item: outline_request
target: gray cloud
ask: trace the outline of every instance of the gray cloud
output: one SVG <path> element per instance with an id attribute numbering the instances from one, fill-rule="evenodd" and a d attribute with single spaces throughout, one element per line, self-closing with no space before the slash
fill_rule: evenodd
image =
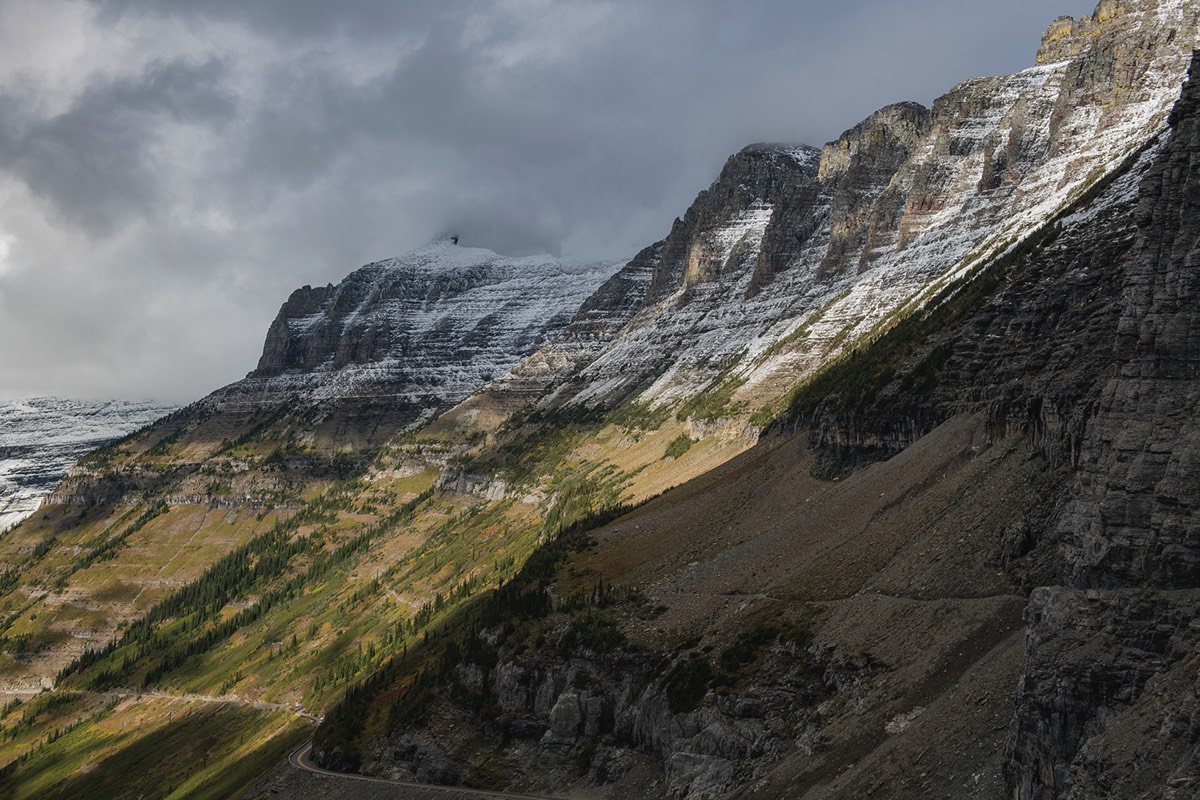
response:
<path id="1" fill-rule="evenodd" d="M 71 20 L 80 33 L 50 39 L 57 49 L 39 58 L 0 55 L 0 341 L 0 395 L 49 392 L 191 399 L 252 369 L 267 324 L 292 287 L 337 280 L 363 262 L 404 252 L 444 230 L 456 229 L 466 242 L 510 253 L 550 251 L 578 258 L 621 257 L 662 236 L 730 153 L 753 140 L 825 142 L 884 104 L 908 98 L 927 103 L 963 78 L 1029 66 L 1042 29 L 1056 14 L 1090 12 L 1091 0 L 1016 0 L 1002 6 L 982 0 L 859 0 L 848 3 L 709 0 L 610 0 L 266 1 L 14 0 L 0 15 L 0 45 L 49 26 L 52 12 Z"/>
<path id="2" fill-rule="evenodd" d="M 22 101 L 15 96 L 0 97 L 0 114 L 6 122 L 0 129 L 0 167 L 27 184 L 34 194 L 47 200 L 69 223 L 80 225 L 93 235 L 105 235 L 129 215 L 150 215 L 163 198 L 162 172 L 171 168 L 157 158 L 155 151 L 163 122 L 219 125 L 233 117 L 234 105 L 219 85 L 224 73 L 221 62 L 210 60 L 202 64 L 175 62 L 152 64 L 140 74 L 86 87 L 69 110 L 46 119 L 30 119 L 22 113 Z"/>
<path id="3" fill-rule="evenodd" d="M 241 0 L 194 0 L 182 2 L 163 3 L 156 0 L 100 0 L 96 4 L 110 21 L 129 15 L 154 14 L 192 19 L 197 18 L 226 20 L 246 25 L 274 36 L 314 38 L 323 40 L 336 36 L 345 36 L 352 39 L 388 39 L 398 30 L 426 25 L 431 17 L 460 14 L 474 3 L 451 0 L 406 0 L 400 3 L 390 0 L 343 0 L 333 3 L 323 0 L 289 0 L 278 2 L 245 2 Z"/>

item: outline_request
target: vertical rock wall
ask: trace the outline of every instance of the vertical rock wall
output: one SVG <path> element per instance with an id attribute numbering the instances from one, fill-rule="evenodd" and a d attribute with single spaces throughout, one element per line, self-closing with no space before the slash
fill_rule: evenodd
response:
<path id="1" fill-rule="evenodd" d="M 1101 387 L 1097 413 L 1088 424 L 1072 499 L 1057 531 L 1064 550 L 1063 585 L 1036 590 L 1027 611 L 1027 657 L 1008 750 L 1008 777 L 1013 796 L 1022 800 L 1100 797 L 1196 797 L 1200 788 L 1200 515 L 1200 253 L 1200 62 L 1199 58 L 1171 119 L 1171 133 L 1156 163 L 1141 184 L 1136 245 L 1122 262 L 1121 315 L 1114 332 L 1112 375 Z"/>

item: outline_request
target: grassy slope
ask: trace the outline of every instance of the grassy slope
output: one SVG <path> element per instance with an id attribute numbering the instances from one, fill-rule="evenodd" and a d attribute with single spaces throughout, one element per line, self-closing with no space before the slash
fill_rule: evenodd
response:
<path id="1" fill-rule="evenodd" d="M 856 497 L 826 506 L 841 495 L 824 483 L 793 487 L 817 507 L 839 510 L 803 520 L 803 530 L 842 533 L 798 546 L 757 516 L 764 484 L 738 479 L 763 452 L 733 426 L 705 438 L 679 417 L 629 406 L 603 416 L 518 418 L 495 435 L 438 431 L 400 438 L 388 447 L 302 409 L 286 408 L 235 418 L 187 414 L 97 455 L 88 466 L 98 475 L 134 475 L 150 495 L 201 496 L 230 507 L 177 503 L 163 509 L 151 501 L 84 508 L 53 506 L 0 542 L 0 556 L 21 568 L 0 580 L 0 679 L 15 686 L 33 687 L 91 646 L 124 636 L 121 647 L 65 672 L 63 686 L 84 691 L 147 685 L 164 691 L 287 702 L 322 710 L 474 594 L 506 580 L 556 528 L 606 505 L 645 499 L 706 472 L 710 475 L 670 495 L 693 502 L 672 501 L 670 515 L 690 523 L 654 525 L 651 537 L 616 538 L 599 550 L 607 561 L 579 561 L 573 572 L 661 595 L 661 581 L 700 564 L 730 580 L 748 563 L 792 570 L 779 579 L 780 598 L 755 570 L 742 588 L 697 591 L 671 601 L 658 627 L 695 628 L 703 637 L 742 603 L 728 598 L 743 592 L 796 603 L 832 602 L 866 592 L 923 602 L 951 597 L 946 579 L 957 587 L 952 597 L 1009 595 L 1003 575 L 973 574 L 980 551 L 955 542 L 927 543 L 929 530 L 957 530 L 952 518 L 931 529 L 915 509 L 886 529 L 877 527 L 878 515 L 906 505 L 897 498 L 884 509 Z M 451 470 L 505 479 L 506 500 L 446 490 L 424 495 L 448 456 Z M 677 411 L 715 418 L 732 411 L 729 387 L 720 385 Z M 167 607 L 183 588 L 203 585 L 216 592 L 201 602 Z M 244 564 L 222 564 L 223 553 L 249 546 Z M 796 552 L 838 554 L 804 564 L 785 557 Z M 227 573 L 256 568 L 252 582 L 233 585 Z M 734 486 L 745 495 L 716 502 L 710 493 Z M 912 492 L 925 495 L 939 481 L 930 473 Z M 148 613 L 151 620 L 130 639 L 133 622 Z M 992 487 L 996 497 L 1013 497 L 1013 487 Z M 975 589 L 963 590 L 962 574 L 972 574 Z M 12 776 L 23 785 L 24 764 Z M 854 551 L 858 539 L 875 543 Z"/>
<path id="2" fill-rule="evenodd" d="M 404 520 L 390 521 L 399 506 L 430 485 L 436 473 L 412 453 L 445 446 L 417 439 L 384 454 L 363 479 L 350 483 L 309 478 L 304 484 L 308 502 L 300 508 L 209 508 L 186 504 L 173 506 L 126 533 L 150 507 L 51 508 L 3 542 L 28 565 L 3 600 L 8 612 L 7 634 L 24 649 L 10 658 L 4 676 L 29 685 L 56 672 L 87 643 L 97 647 L 209 570 L 221 555 L 283 525 L 285 542 L 306 543 L 273 573 L 243 589 L 225 594 L 211 611 L 165 614 L 152 633 L 65 677 L 63 687 L 100 692 L 112 686 L 141 687 L 148 679 L 155 690 L 295 703 L 319 711 L 409 643 L 471 593 L 509 578 L 554 527 L 605 505 L 649 497 L 726 462 L 751 444 L 746 438 L 711 436 L 680 450 L 676 444 L 688 426 L 670 417 L 643 425 L 638 420 L 571 426 L 519 431 L 475 445 L 465 456 L 467 470 L 495 471 L 526 492 L 520 500 L 493 501 L 447 491 L 429 496 Z M 209 473 L 235 472 L 264 445 L 251 441 L 209 457 Z M 209 642 L 199 639 L 270 595 L 273 606 L 242 624 L 225 625 Z M 186 437 L 157 452 L 156 459 L 196 458 L 197 445 Z M 119 540 L 109 557 L 80 566 L 80 557 L 95 547 Z M 27 785 L 30 766 L 22 763 L 12 777 L 16 787 Z M 306 576 L 323 561 L 338 561 L 313 580 Z M 274 722 L 260 720 L 245 723 L 264 734 Z M 357 541 L 364 545 L 335 560 L 339 550 Z M 235 476 L 245 484 L 255 477 L 253 467 Z M 240 756 L 228 753 L 221 757 L 228 767 Z M 43 542 L 41 559 L 26 558 Z M 528 449 L 530 438 L 545 445 Z"/>
<path id="3" fill-rule="evenodd" d="M 22 737 L 38 741 L 19 762 L 9 787 L 13 800 L 32 798 L 109 797 L 224 798 L 232 796 L 310 735 L 311 725 L 285 709 L 264 709 L 233 702 L 219 703 L 166 698 L 103 699 L 77 694 L 65 716 L 75 718 L 74 724 L 64 725 L 62 719 L 47 718 L 23 729 Z M 79 717 L 69 712 L 82 710 L 89 713 Z M 10 728 L 19 720 L 19 712 L 14 713 Z"/>
<path id="4" fill-rule="evenodd" d="M 1029 490 L 1030 454 L 1019 439 L 986 443 L 981 419 L 973 416 L 955 418 L 896 458 L 832 484 L 811 478 L 812 457 L 801 439 L 773 440 L 589 533 L 586 546 L 559 550 L 550 583 L 562 604 L 527 616 L 521 597 L 537 597 L 536 585 L 495 612 L 485 600 L 430 645 L 420 647 L 346 710 L 322 737 L 327 748 L 355 740 L 361 752 L 375 749 L 371 740 L 401 720 L 461 759 L 472 780 L 540 792 L 558 791 L 565 780 L 581 792 L 594 781 L 586 767 L 566 774 L 546 765 L 536 776 L 513 767 L 521 757 L 501 747 L 494 723 L 474 715 L 488 702 L 472 696 L 455 701 L 451 673 L 427 686 L 414 674 L 441 675 L 444 643 L 457 640 L 454 661 L 513 657 L 535 670 L 562 662 L 564 629 L 590 630 L 592 638 L 607 636 L 596 620 L 619 626 L 618 647 L 660 663 L 663 671 L 699 658 L 710 664 L 712 685 L 720 685 L 725 655 L 763 626 L 789 620 L 806 628 L 821 661 L 827 697 L 815 713 L 821 735 L 782 760 L 768 776 L 774 797 L 792 785 L 840 787 L 864 775 L 881 782 L 889 769 L 898 781 L 910 761 L 928 749 L 929 781 L 959 781 L 981 774 L 981 790 L 999 787 L 999 759 L 1009 711 L 1007 697 L 1020 666 L 1023 594 L 993 561 L 1004 526 L 1016 519 Z M 509 613 L 518 626 L 502 638 L 525 645 L 482 656 L 469 631 L 493 627 Z M 644 782 L 587 790 L 593 796 L 655 795 L 654 772 Z M 928 734 L 952 723 L 974 744 L 961 750 Z M 597 613 L 593 604 L 575 604 L 601 584 L 617 598 Z M 754 690 L 754 663 L 734 667 L 746 676 L 726 691 Z M 884 726 L 917 711 L 911 728 L 893 735 Z M 855 772 L 859 763 L 874 763 L 882 772 Z M 548 642 L 529 651 L 534 638 Z"/>
<path id="5" fill-rule="evenodd" d="M 306 472 L 296 476 L 271 468 L 271 455 L 298 437 L 265 429 L 214 445 L 195 441 L 209 420 L 176 436 L 153 431 L 98 459 L 97 471 L 119 469 L 166 473 L 186 463 L 189 473 L 173 484 L 182 495 L 202 482 L 215 499 L 251 489 L 279 491 L 288 484 L 307 501 L 299 505 L 213 507 L 184 503 L 161 507 L 146 503 L 89 507 L 50 506 L 0 543 L 9 562 L 23 564 L 19 574 L 11 575 L 0 603 L 5 612 L 2 676 L 12 685 L 33 688 L 66 666 L 59 685 L 95 698 L 110 688 L 149 689 L 162 692 L 292 703 L 320 711 L 476 590 L 510 577 L 554 527 L 624 497 L 649 495 L 702 471 L 747 447 L 744 441 L 711 438 L 673 459 L 665 453 L 684 425 L 672 419 L 657 430 L 638 425 L 587 425 L 558 436 L 556 431 L 504 475 L 527 491 L 522 499 L 491 500 L 452 491 L 429 493 L 450 448 L 471 447 L 409 436 L 382 450 L 357 480 Z M 213 584 L 225 554 L 247 548 L 247 565 L 272 564 L 249 585 L 220 588 L 213 603 L 162 610 L 190 586 Z M 478 442 L 462 459 L 477 463 L 509 457 L 501 442 Z M 32 760 L 19 764 L 9 777 L 11 787 L 41 786 Z M 69 666 L 84 650 L 122 639 L 126 643 L 100 658 Z M 37 746 L 33 739 L 0 759 L 17 760 Z M 276 722 L 265 718 L 243 722 L 264 735 Z M 132 636 L 130 624 L 148 614 L 156 620 Z M 60 760 L 71 761 L 72 738 L 54 750 Z M 241 756 L 225 752 L 212 757 L 228 767 Z M 62 728 L 98 712 L 78 709 Z"/>

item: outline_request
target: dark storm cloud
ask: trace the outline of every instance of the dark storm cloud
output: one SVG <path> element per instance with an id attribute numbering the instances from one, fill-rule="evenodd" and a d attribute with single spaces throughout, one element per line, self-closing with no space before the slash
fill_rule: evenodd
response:
<path id="1" fill-rule="evenodd" d="M 961 79 L 1031 65 L 1041 30 L 1056 14 L 1089 12 L 1092 1 L 855 0 L 843 3 L 709 0 L 497 0 L 342 0 L 152 2 L 148 0 L 12 0 L 0 23 L 32 25 L 52 9 L 77 19 L 78 37 L 61 36 L 62 69 L 33 60 L 0 73 L 0 338 L 24 343 L 0 362 L 0 393 L 39 391 L 191 397 L 237 377 L 253 366 L 265 327 L 293 286 L 337 280 L 360 263 L 405 252 L 443 231 L 456 230 L 467 243 L 516 254 L 547 250 L 585 259 L 627 255 L 665 234 L 730 153 L 756 139 L 824 143 L 882 105 L 907 98 L 927 103 Z M 56 321 L 54 333 L 35 337 L 18 325 L 36 325 L 39 313 Z M 38 289 L 50 281 L 64 287 L 54 295 Z"/>
<path id="2" fill-rule="evenodd" d="M 171 167 L 156 160 L 154 150 L 163 122 L 219 124 L 232 118 L 235 105 L 219 86 L 225 69 L 217 60 L 197 64 L 178 62 L 152 64 L 139 75 L 88 86 L 69 110 L 46 119 L 22 121 L 22 101 L 14 95 L 0 96 L 0 168 L 23 180 L 34 194 L 48 201 L 64 218 L 96 235 L 108 234 L 116 224 L 134 214 L 149 215 L 162 199 L 162 171 Z"/>
<path id="3" fill-rule="evenodd" d="M 341 33 L 355 38 L 389 38 L 399 29 L 425 25 L 431 17 L 453 14 L 474 3 L 452 0 L 338 0 L 285 0 L 277 2 L 248 2 L 244 0 L 195 0 L 163 3 L 159 0 L 98 0 L 97 5 L 111 18 L 130 13 L 141 14 L 149 13 L 173 16 L 219 19 L 243 23 L 274 35 L 319 38 Z"/>
<path id="4" fill-rule="evenodd" d="M 267 95 L 243 112 L 240 131 L 209 170 L 223 205 L 250 211 L 268 206 L 281 191 L 302 191 L 368 152 L 374 179 L 429 179 L 425 203 L 454 225 L 457 212 L 478 220 L 478 197 L 504 198 L 502 238 L 519 249 L 558 248 L 579 224 L 601 224 L 620 207 L 661 210 L 666 191 L 677 204 L 688 200 L 673 191 L 684 161 L 693 194 L 727 153 L 761 132 L 768 138 L 822 143 L 881 104 L 907 98 L 886 95 L 896 76 L 882 72 L 891 57 L 898 72 L 917 72 L 924 48 L 909 48 L 899 39 L 874 43 L 874 61 L 864 59 L 857 74 L 841 69 L 825 79 L 827 91 L 813 91 L 812 78 L 789 97 L 789 72 L 798 48 L 821 49 L 822 27 L 862 14 L 866 21 L 888 10 L 888 4 L 842 3 L 835 18 L 828 4 L 696 2 L 562 4 L 608 12 L 608 27 L 568 44 L 571 58 L 548 64 L 535 58 L 513 66 L 497 66 L 488 54 L 522 36 L 520 14 L 492 14 L 488 28 L 473 42 L 462 37 L 474 14 L 485 14 L 497 4 L 480 2 L 395 3 L 378 1 L 256 3 L 204 0 L 166 4 L 137 0 L 104 0 L 108 23 L 140 15 L 243 22 L 268 39 L 321 39 L 353 60 L 355 43 L 412 35 L 421 42 L 396 68 L 359 86 L 321 62 L 283 61 L 267 69 Z M 233 105 L 221 92 L 222 66 L 214 61 L 200 68 L 178 63 L 84 92 L 75 108 L 5 140 L 12 169 L 69 218 L 99 233 L 129 213 L 147 213 L 161 201 L 160 165 L 147 156 L 163 115 L 185 115 L 197 123 L 206 112 L 223 122 Z M 980 16 L 978 8 L 965 15 L 950 3 L 924 3 L 933 19 Z M 842 98 L 841 85 L 857 85 L 859 91 Z M 935 92 L 927 88 L 917 100 L 931 100 Z"/>

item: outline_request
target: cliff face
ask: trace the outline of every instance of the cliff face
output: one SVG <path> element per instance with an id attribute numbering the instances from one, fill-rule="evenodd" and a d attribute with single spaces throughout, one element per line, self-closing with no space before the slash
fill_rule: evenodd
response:
<path id="1" fill-rule="evenodd" d="M 1194 479 L 1200 472 L 1200 432 L 1195 381 L 1200 377 L 1200 281 L 1197 243 L 1200 238 L 1200 112 L 1200 63 L 1171 117 L 1171 131 L 1164 151 L 1140 187 L 1140 201 L 1135 216 L 1138 232 L 1136 244 L 1125 260 L 1113 356 L 1118 370 L 1101 388 L 1097 411 L 1082 449 L 1078 492 L 1070 512 L 1071 523 L 1060 531 L 1068 541 L 1069 583 L 1084 589 L 1138 585 L 1173 589 L 1200 585 L 1200 551 L 1195 537 L 1200 490 Z"/>
<path id="2" fill-rule="evenodd" d="M 685 292 L 701 284 L 735 281 L 749 270 L 767 274 L 783 265 L 758 264 L 766 231 L 777 206 L 810 205 L 816 193 L 814 176 L 817 154 L 814 148 L 760 144 L 749 146 L 729 159 L 716 182 L 699 195 L 682 219 L 678 220 L 663 245 L 661 257 L 655 268 L 643 307 L 651 307 L 680 291 Z"/>
<path id="3" fill-rule="evenodd" d="M 1026 237 L 1124 159 L 1162 126 L 1181 85 L 1198 29 L 1195 4 L 1174 0 L 1105 3 L 1090 18 L 1057 21 L 1046 34 L 1037 66 L 1012 75 L 965 80 L 928 108 L 905 102 L 881 110 L 822 149 L 759 145 L 732 156 L 719 178 L 675 224 L 667 238 L 632 262 L 619 280 L 634 290 L 600 336 L 568 336 L 514 369 L 496 388 L 507 392 L 506 409 L 535 401 L 543 408 L 575 403 L 609 406 L 631 397 L 648 404 L 671 404 L 707 391 L 727 395 L 727 414 L 744 416 L 773 401 L 859 338 L 888 325 L 905 310 L 920 305 L 951 280 Z"/>
<path id="4" fill-rule="evenodd" d="M 1122 261 L 1120 315 L 1109 350 L 1115 368 L 1097 393 L 1095 415 L 1087 424 L 1071 499 L 1055 533 L 1064 548 L 1062 586 L 1036 591 L 1028 608 L 1029 656 L 1019 691 L 1010 747 L 1009 777 L 1018 798 L 1129 796 L 1146 791 L 1182 797 L 1200 788 L 1200 728 L 1195 661 L 1200 643 L 1200 498 L 1196 485 L 1200 447 L 1200 319 L 1196 253 L 1200 162 L 1200 66 L 1198 62 L 1171 119 L 1171 132 L 1160 158 L 1141 185 L 1136 242 Z"/>
<path id="5" fill-rule="evenodd" d="M 968 413 L 980 415 L 991 443 L 1019 436 L 1036 455 L 1036 489 L 1023 500 L 1019 515 L 1004 525 L 994 558 L 1022 585 L 1033 588 L 1025 613 L 1026 649 L 1002 770 L 1011 796 L 1020 798 L 1187 797 L 1199 787 L 1196 662 L 1200 621 L 1197 432 L 1196 240 L 1200 90 L 1196 60 L 1166 133 L 1102 194 L 1046 228 L 1036 247 L 1014 253 L 1005 269 L 960 288 L 948 311 L 882 340 L 888 354 L 853 362 L 872 382 L 869 392 L 846 380 L 799 418 L 811 426 L 809 441 L 821 456 L 816 472 L 839 475 L 906 450 L 940 425 Z M 982 302 L 968 299 L 977 290 L 991 295 Z"/>
<path id="6" fill-rule="evenodd" d="M 538 773 L 512 779 L 536 791 L 570 782 L 594 784 L 601 796 L 772 797 L 1191 797 L 1200 785 L 1200 688 L 1195 675 L 1200 635 L 1198 446 L 1197 199 L 1200 195 L 1200 79 L 1187 83 L 1162 135 L 1131 154 L 1111 176 L 1040 222 L 1033 236 L 998 253 L 972 279 L 946 285 L 932 302 L 797 394 L 796 416 L 738 460 L 593 533 L 533 595 L 558 599 L 536 614 L 467 629 L 460 654 L 421 725 L 370 740 L 361 757 L 378 774 L 407 776 L 450 763 L 454 780 L 476 780 L 480 763 L 538 763 Z M 848 154 L 863 140 L 881 142 L 883 156 L 903 151 L 904 136 L 871 135 L 869 125 L 849 135 Z M 918 136 L 922 112 L 900 106 L 878 122 Z M 870 225 L 841 224 L 847 252 L 878 238 Z M 835 147 L 825 152 L 830 176 L 854 159 Z M 477 729 L 500 743 L 480 756 Z M 695 305 L 707 284 L 700 278 L 686 287 Z M 327 739 L 322 750 L 334 764 L 344 753 Z M 813 481 L 811 472 L 841 475 L 837 483 Z"/>

